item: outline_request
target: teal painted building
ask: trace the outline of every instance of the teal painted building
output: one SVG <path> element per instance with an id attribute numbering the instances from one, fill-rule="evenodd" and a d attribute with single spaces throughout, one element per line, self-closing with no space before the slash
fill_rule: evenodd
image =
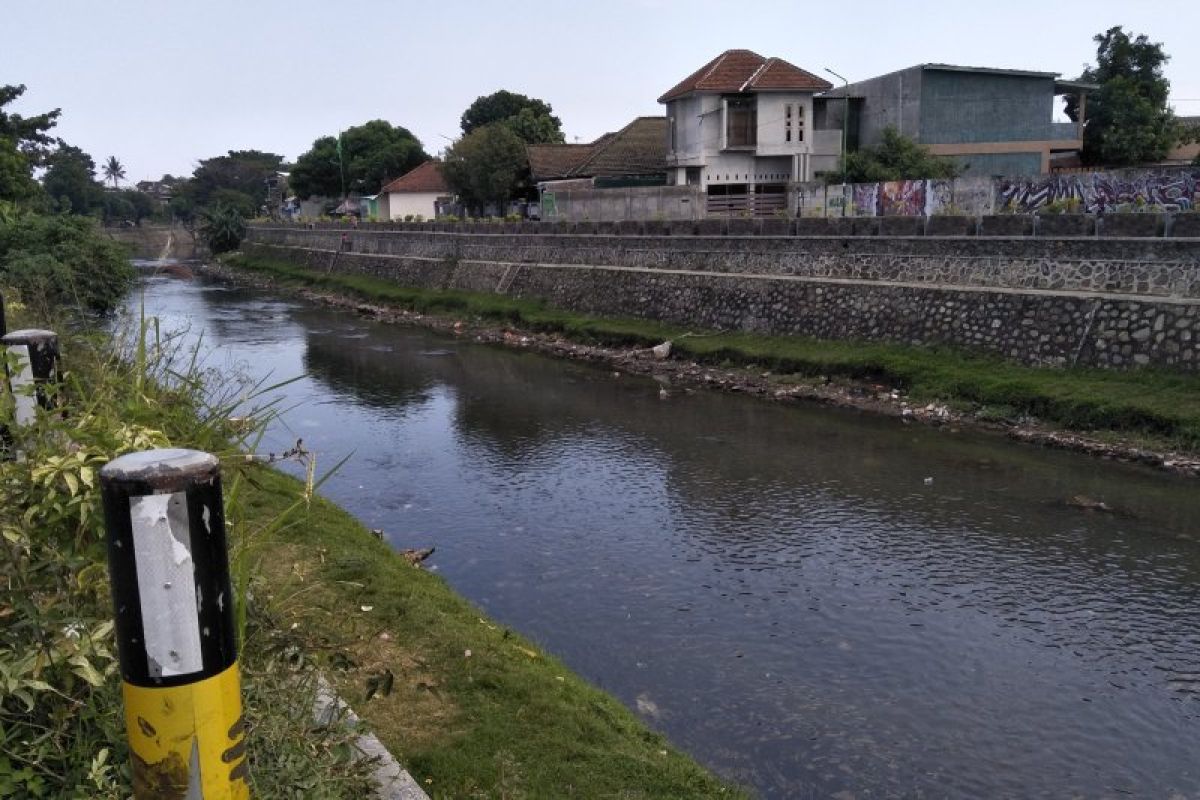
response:
<path id="1" fill-rule="evenodd" d="M 962 163 L 965 175 L 979 176 L 1047 174 L 1053 166 L 1076 164 L 1082 145 L 1082 126 L 1078 122 L 1054 122 L 1056 102 L 1065 95 L 1077 96 L 1081 109 L 1086 106 L 1086 92 L 1097 87 L 1061 79 L 1058 73 L 933 64 L 923 64 L 826 92 L 820 96 L 822 107 L 814 110 L 818 129 L 841 129 L 844 115 L 849 113 L 848 149 L 878 144 L 886 127 L 891 126 L 937 153 Z"/>

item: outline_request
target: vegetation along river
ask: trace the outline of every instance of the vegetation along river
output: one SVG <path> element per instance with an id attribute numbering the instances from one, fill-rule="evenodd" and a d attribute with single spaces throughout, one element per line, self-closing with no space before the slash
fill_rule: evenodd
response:
<path id="1" fill-rule="evenodd" d="M 770 797 L 1192 797 L 1200 794 L 1200 489 L 1195 482 L 1133 467 L 846 411 L 777 405 L 732 396 L 667 390 L 652 381 L 377 323 L 259 291 L 155 277 L 144 281 L 146 309 L 170 327 L 204 332 L 210 366 L 303 379 L 286 388 L 285 409 L 264 446 L 279 452 L 301 437 L 326 466 L 355 453 L 322 490 L 398 547 L 437 547 L 429 565 L 494 618 L 534 638 L 715 770 Z M 1104 502 L 1112 512 L 1081 509 L 1076 496 Z"/>

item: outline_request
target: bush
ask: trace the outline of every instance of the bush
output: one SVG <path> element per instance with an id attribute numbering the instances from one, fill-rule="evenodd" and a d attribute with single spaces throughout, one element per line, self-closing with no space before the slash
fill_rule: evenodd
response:
<path id="1" fill-rule="evenodd" d="M 212 253 L 217 254 L 237 250 L 246 234 L 245 220 L 237 209 L 229 206 L 217 206 L 201 213 L 200 235 Z"/>
<path id="2" fill-rule="evenodd" d="M 24 212 L 0 216 L 0 283 L 16 289 L 28 305 L 39 312 L 62 304 L 104 313 L 113 310 L 132 284 L 134 272 L 124 248 L 103 234 L 93 219 L 74 215 L 42 215 Z"/>

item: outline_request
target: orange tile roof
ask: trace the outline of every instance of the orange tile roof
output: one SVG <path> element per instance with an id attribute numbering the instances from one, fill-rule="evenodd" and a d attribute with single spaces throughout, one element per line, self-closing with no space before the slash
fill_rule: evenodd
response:
<path id="1" fill-rule="evenodd" d="M 446 194 L 450 191 L 441 173 L 439 161 L 429 160 L 418 166 L 404 175 L 384 185 L 379 193 L 433 193 Z"/>
<path id="2" fill-rule="evenodd" d="M 720 93 L 762 91 L 824 91 L 833 87 L 831 83 L 780 58 L 767 58 L 748 50 L 735 49 L 725 51 L 686 78 L 659 98 L 657 102 L 664 103 L 693 92 L 709 92 Z"/>

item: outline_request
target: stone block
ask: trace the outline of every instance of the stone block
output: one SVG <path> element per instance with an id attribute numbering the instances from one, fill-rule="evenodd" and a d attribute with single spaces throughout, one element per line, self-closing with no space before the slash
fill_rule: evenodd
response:
<path id="1" fill-rule="evenodd" d="M 579 235 L 593 235 L 597 233 L 597 223 L 588 221 L 583 221 L 579 222 L 573 223 L 573 233 Z"/>
<path id="2" fill-rule="evenodd" d="M 1171 234 L 1173 238 L 1200 238 L 1200 213 L 1194 212 L 1182 213 L 1175 214 L 1172 223 L 1172 227 Z"/>
<path id="3" fill-rule="evenodd" d="M 643 231 L 643 222 L 635 220 L 624 220 L 616 223 L 617 230 L 615 231 L 620 235 L 642 235 Z"/>
<path id="4" fill-rule="evenodd" d="M 880 235 L 882 217 L 855 217 L 851 218 L 851 230 L 853 235 L 858 236 L 876 236 Z"/>
<path id="5" fill-rule="evenodd" d="M 667 222 L 660 220 L 650 220 L 642 223 L 643 228 L 642 233 L 648 236 L 661 236 L 668 235 L 670 231 Z"/>
<path id="6" fill-rule="evenodd" d="M 792 235 L 792 220 L 784 217 L 769 218 L 756 220 L 757 233 L 766 236 L 787 236 Z"/>
<path id="7" fill-rule="evenodd" d="M 928 217 L 925 234 L 929 236 L 942 236 L 951 237 L 972 236 L 976 233 L 978 221 L 976 217 L 941 215 Z"/>
<path id="8" fill-rule="evenodd" d="M 727 234 L 731 236 L 746 236 L 755 235 L 756 231 L 756 220 L 749 218 L 739 218 L 731 218 L 727 220 Z"/>
<path id="9" fill-rule="evenodd" d="M 1102 237 L 1123 237 L 1156 238 L 1164 234 L 1167 219 L 1165 215 L 1149 213 L 1133 213 L 1129 214 L 1107 214 L 1098 218 L 1097 223 L 1098 235 Z"/>
<path id="10" fill-rule="evenodd" d="M 704 236 L 718 236 L 726 234 L 726 229 L 727 220 L 720 218 L 708 218 L 696 221 L 695 226 L 696 234 Z"/>
<path id="11" fill-rule="evenodd" d="M 854 229 L 855 218 L 849 217 L 831 217 L 826 219 L 829 226 L 829 235 L 838 236 L 855 236 Z"/>
<path id="12" fill-rule="evenodd" d="M 1038 214 L 1035 230 L 1037 236 L 1047 238 L 1064 238 L 1094 236 L 1096 227 L 1094 216 L 1086 214 Z"/>
<path id="13" fill-rule="evenodd" d="M 886 216 L 878 218 L 879 230 L 879 235 L 886 236 L 919 236 L 924 235 L 924 226 L 925 218 L 918 216 Z"/>
<path id="14" fill-rule="evenodd" d="M 681 221 L 672 221 L 667 224 L 667 234 L 673 236 L 692 236 L 696 234 L 696 222 L 692 220 L 683 220 Z"/>
<path id="15" fill-rule="evenodd" d="M 823 217 L 802 217 L 796 219 L 794 225 L 795 235 L 800 236 L 824 236 L 831 235 L 832 230 L 831 219 Z"/>
<path id="16" fill-rule="evenodd" d="M 1032 216 L 1026 215 L 1014 214 L 1010 215 L 989 215 L 981 218 L 980 235 L 985 236 L 1000 236 L 1004 237 L 1025 236 L 1032 236 L 1034 220 Z"/>
<path id="17" fill-rule="evenodd" d="M 603 221 L 596 223 L 595 233 L 603 235 L 615 235 L 617 232 L 617 223 L 612 221 Z"/>

